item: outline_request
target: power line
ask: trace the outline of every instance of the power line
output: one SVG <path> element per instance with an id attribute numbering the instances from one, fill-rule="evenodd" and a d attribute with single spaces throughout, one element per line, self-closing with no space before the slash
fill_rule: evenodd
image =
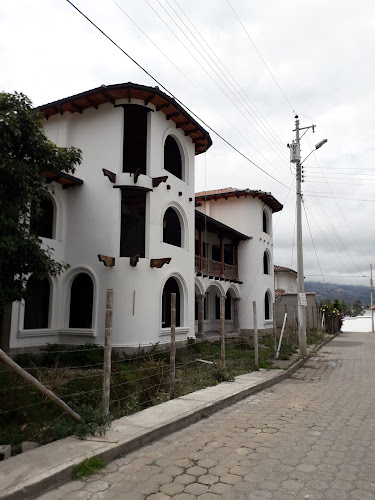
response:
<path id="1" fill-rule="evenodd" d="M 254 118 L 260 121 L 260 124 L 263 128 L 263 120 L 271 132 L 271 133 L 266 129 L 262 128 L 266 133 L 270 133 L 272 140 L 274 136 L 279 142 L 278 144 L 275 140 L 275 144 L 281 149 L 282 153 L 286 154 L 284 142 L 279 137 L 248 95 L 242 88 L 241 86 L 207 41 L 199 31 L 176 0 L 173 0 L 176 5 L 182 13 L 209 50 L 221 65 L 227 75 L 228 81 L 231 80 L 235 83 L 239 90 L 235 90 L 241 98 L 240 91 L 249 101 L 254 109 L 251 108 L 248 102 L 244 101 L 244 104 L 246 104 L 251 112 L 254 113 Z M 165 1 L 175 13 L 187 29 L 203 50 L 205 50 L 203 46 L 180 17 L 167 0 Z M 217 68 L 219 67 L 211 56 L 210 58 Z M 224 75 L 224 73 L 221 69 L 222 74 Z M 234 84 L 232 88 L 235 88 Z"/>
<path id="2" fill-rule="evenodd" d="M 250 35 L 236 12 L 231 4 L 229 0 L 227 0 L 227 1 L 229 5 L 246 34 L 255 49 L 274 81 L 290 107 L 294 114 L 296 114 L 296 112 L 293 107 L 289 100 L 276 79 L 260 52 L 256 46 Z"/>
<path id="3" fill-rule="evenodd" d="M 234 146 L 220 134 L 209 125 L 197 115 L 188 107 L 181 101 L 150 73 L 142 66 L 100 28 L 87 16 L 77 7 L 69 0 L 65 0 L 107 39 L 139 68 L 145 73 L 168 93 L 182 106 L 190 113 L 196 118 L 200 121 L 211 131 L 224 142 L 235 151 L 239 154 L 245 159 L 268 176 L 289 190 L 290 188 L 285 184 L 262 168 Z"/>
<path id="4" fill-rule="evenodd" d="M 184 78 L 196 91 L 200 95 L 205 96 L 201 91 L 194 83 L 168 56 L 145 32 L 130 16 L 119 4 L 116 0 L 112 0 L 113 2 L 121 11 L 133 24 L 136 28 L 140 30 L 141 32 L 149 41 L 167 60 Z M 242 131 L 237 128 L 214 104 L 210 103 L 214 110 L 240 135 L 249 145 L 257 153 L 270 165 L 272 166 L 272 163 L 259 152 L 253 145 L 249 140 L 247 136 L 243 135 Z M 164 24 L 166 24 L 156 11 L 154 10 L 155 13 L 160 19 Z M 170 29 L 168 25 L 166 25 L 168 29 Z M 171 30 L 172 34 L 175 33 Z"/>
<path id="5" fill-rule="evenodd" d="M 360 198 L 362 199 L 349 198 L 333 196 L 328 196 L 316 194 L 308 194 L 304 193 L 304 196 L 311 197 L 324 198 L 328 199 L 332 199 L 336 200 L 337 199 L 350 201 L 361 202 L 367 202 L 365 203 L 371 202 L 375 202 L 375 200 Z M 358 194 L 358 196 L 363 196 L 359 194 Z"/>
<path id="6" fill-rule="evenodd" d="M 309 231 L 314 250 L 318 264 L 319 268 L 321 272 L 321 276 L 323 280 L 326 290 L 329 296 L 331 296 L 331 295 L 327 286 L 321 266 L 320 261 L 318 255 L 313 237 L 310 226 L 306 210 L 305 205 L 303 202 L 304 213 L 305 211 L 305 216 Z"/>
<path id="7" fill-rule="evenodd" d="M 214 73 L 216 76 L 239 104 L 238 106 L 224 90 L 206 68 L 202 64 L 200 61 L 177 35 L 158 13 L 148 0 L 144 0 L 168 29 L 202 69 L 228 99 L 236 109 L 240 112 L 243 117 L 254 129 L 268 145 L 270 145 L 267 140 L 263 137 L 239 106 L 243 108 L 244 108 L 242 100 L 239 99 L 228 85 L 213 67 L 204 55 L 192 42 L 175 20 L 161 3 L 160 0 L 157 0 L 160 6 L 189 42 L 189 45 L 193 46 L 197 51 L 200 57 L 204 59 L 204 60 Z M 252 145 L 250 146 L 267 162 L 266 158 Z M 279 153 L 272 148 L 277 155 L 283 162 L 287 162 L 286 158 L 282 158 Z M 222 71 L 218 68 L 222 75 L 226 78 Z M 229 82 L 230 85 L 234 86 Z"/>

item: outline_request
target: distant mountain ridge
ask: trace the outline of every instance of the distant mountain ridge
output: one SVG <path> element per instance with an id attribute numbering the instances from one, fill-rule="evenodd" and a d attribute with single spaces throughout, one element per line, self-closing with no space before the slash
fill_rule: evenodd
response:
<path id="1" fill-rule="evenodd" d="M 322 300 L 332 301 L 334 299 L 338 299 L 350 304 L 357 300 L 360 300 L 363 306 L 370 306 L 370 287 L 359 285 L 344 285 L 331 283 L 327 283 L 327 286 L 323 283 L 311 281 L 305 281 L 305 292 L 316 292 L 317 296 L 317 300 L 318 304 Z M 327 294 L 327 287 L 329 292 Z"/>

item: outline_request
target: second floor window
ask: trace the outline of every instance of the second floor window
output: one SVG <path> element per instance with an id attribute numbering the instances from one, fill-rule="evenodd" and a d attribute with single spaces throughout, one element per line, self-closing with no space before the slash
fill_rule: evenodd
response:
<path id="1" fill-rule="evenodd" d="M 184 180 L 183 179 L 182 159 L 181 156 L 180 149 L 175 139 L 170 135 L 165 139 L 164 150 L 164 169 L 180 179 Z"/>
<path id="2" fill-rule="evenodd" d="M 174 209 L 170 207 L 166 211 L 164 215 L 163 222 L 163 242 L 179 247 L 183 246 L 182 245 L 181 230 L 181 225 L 180 220 L 177 213 Z"/>

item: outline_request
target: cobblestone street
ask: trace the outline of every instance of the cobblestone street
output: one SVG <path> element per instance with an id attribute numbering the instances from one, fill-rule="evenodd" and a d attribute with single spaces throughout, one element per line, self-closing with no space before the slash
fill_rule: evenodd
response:
<path id="1" fill-rule="evenodd" d="M 40 500 L 104 499 L 135 500 L 193 500 L 244 499 L 259 500 L 266 499 L 281 500 L 300 499 L 375 500 L 375 336 L 369 333 L 346 333 L 340 335 L 315 355 L 288 380 L 248 398 L 199 422 L 109 464 L 103 472 L 83 481 L 72 481 L 39 497 Z"/>

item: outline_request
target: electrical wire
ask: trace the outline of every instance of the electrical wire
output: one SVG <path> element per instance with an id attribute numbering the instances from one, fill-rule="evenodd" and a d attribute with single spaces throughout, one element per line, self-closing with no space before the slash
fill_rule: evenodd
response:
<path id="1" fill-rule="evenodd" d="M 190 113 L 196 118 L 200 121 L 211 131 L 225 143 L 249 162 L 261 171 L 281 185 L 288 189 L 290 188 L 281 181 L 269 173 L 253 161 L 243 153 L 234 146 L 220 134 L 209 125 L 197 115 L 188 107 L 183 103 L 176 97 L 160 82 L 123 49 L 111 38 L 96 24 L 77 7 L 73 3 L 71 0 L 66 0 L 71 6 L 95 28 L 106 38 L 118 49 L 135 64 L 139 68 L 166 91 L 168 93 L 182 106 Z"/>
<path id="2" fill-rule="evenodd" d="M 327 293 L 331 298 L 333 298 L 328 288 L 323 272 L 318 255 L 313 237 L 311 229 L 304 202 L 303 201 L 303 206 L 306 220 L 310 235 L 314 250 L 315 254 L 321 274 Z"/>
<path id="3" fill-rule="evenodd" d="M 174 2 L 199 36 L 219 63 L 218 65 L 212 56 L 207 53 L 207 55 L 215 66 L 221 73 L 235 91 L 239 98 L 239 102 L 243 103 L 244 107 L 247 107 L 253 118 L 262 129 L 270 138 L 275 145 L 281 152 L 284 156 L 288 156 L 285 149 L 285 145 L 273 130 L 246 93 L 242 89 L 240 85 L 234 77 L 204 38 L 183 10 L 176 0 Z M 206 51 L 205 47 L 201 43 L 173 7 L 168 0 L 165 0 L 174 13 L 185 27 L 193 38 L 204 51 Z M 256 110 L 255 112 L 246 100 L 242 100 L 244 95 Z M 267 124 L 266 128 L 263 124 L 263 120 Z M 260 113 L 261 118 L 258 117 Z M 268 129 L 272 131 L 271 133 Z"/>
<path id="4" fill-rule="evenodd" d="M 240 112 L 243 117 L 265 141 L 264 137 L 263 137 L 244 113 L 219 84 L 206 68 L 192 52 L 188 46 L 184 43 L 164 20 L 152 5 L 149 0 L 145 0 L 145 1 L 153 11 L 185 49 L 206 74 L 218 87 L 229 100 L 236 109 Z M 160 0 L 157 0 L 160 6 L 172 21 L 187 39 L 190 46 L 193 46 L 197 50 L 200 57 L 203 58 L 207 65 L 209 66 L 216 76 L 233 96 L 239 105 L 243 107 L 243 103 L 233 92 L 225 81 L 221 77 L 206 58 L 195 46 L 178 24 L 161 3 Z M 258 149 L 251 145 L 252 148 L 266 161 L 268 161 Z M 285 162 L 285 158 L 281 158 L 279 154 L 276 152 L 281 160 Z"/>
<path id="5" fill-rule="evenodd" d="M 246 28 L 239 17 L 237 13 L 234 9 L 229 0 L 227 0 L 227 2 L 232 10 L 238 21 L 252 44 L 259 56 L 269 73 L 279 89 L 294 114 L 296 114 L 296 112 L 294 108 L 287 97 L 267 64 L 251 37 Z"/>

